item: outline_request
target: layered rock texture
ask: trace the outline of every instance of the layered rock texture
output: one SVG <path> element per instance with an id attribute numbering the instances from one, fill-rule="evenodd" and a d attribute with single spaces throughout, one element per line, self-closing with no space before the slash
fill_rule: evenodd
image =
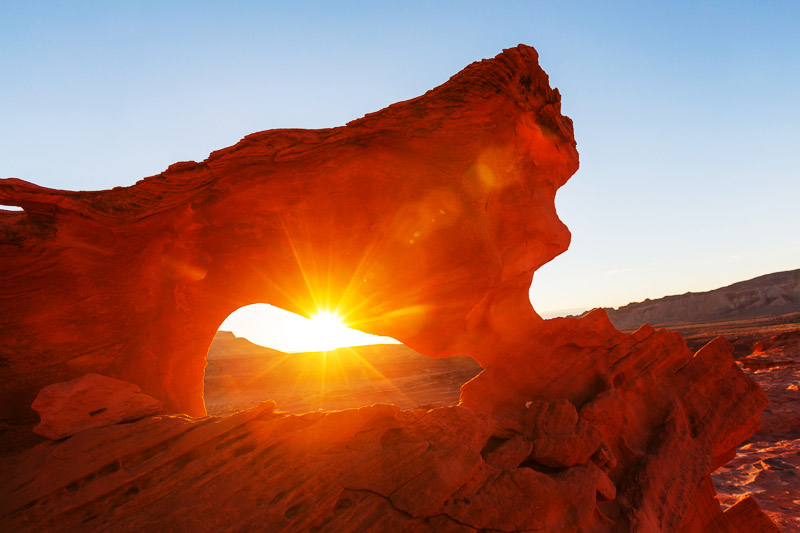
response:
<path id="1" fill-rule="evenodd" d="M 733 344 L 736 363 L 767 395 L 769 404 L 761 414 L 761 428 L 738 448 L 736 457 L 713 474 L 718 497 L 724 508 L 731 506 L 746 495 L 751 495 L 754 499 L 784 532 L 800 533 L 800 479 L 797 473 L 800 468 L 800 360 L 800 312 L 774 316 L 679 325 L 674 327 L 682 334 L 691 350 L 697 350 L 720 335 Z"/>
<path id="2" fill-rule="evenodd" d="M 624 330 L 633 330 L 646 323 L 653 325 L 669 326 L 726 320 L 735 320 L 800 312 L 800 269 L 777 272 L 710 291 L 671 296 L 629 304 L 616 309 L 606 309 L 612 322 L 617 327 Z"/>
<path id="3" fill-rule="evenodd" d="M 131 187 L 91 193 L 47 190 L 18 180 L 0 181 L 0 203 L 21 206 L 25 212 L 2 212 L 1 326 L 4 337 L 0 406 L 5 419 L 25 420 L 35 393 L 45 385 L 94 371 L 133 383 L 177 414 L 82 432 L 62 442 L 46 442 L 0 463 L 6 481 L 0 495 L 0 522 L 7 530 L 152 529 L 311 531 L 767 531 L 772 522 L 748 499 L 723 514 L 710 477 L 758 427 L 758 414 L 767 403 L 764 394 L 733 362 L 730 345 L 720 338 L 692 355 L 680 335 L 646 326 L 629 335 L 617 332 L 602 310 L 583 317 L 543 321 L 530 306 L 527 292 L 535 269 L 567 248 L 570 234 L 556 216 L 553 196 L 579 166 L 571 121 L 560 114 L 560 96 L 549 85 L 533 48 L 520 46 L 468 67 L 438 88 L 338 128 L 326 130 L 278 130 L 254 134 L 200 163 L 180 163 Z M 202 393 L 205 356 L 219 323 L 237 307 L 263 301 L 307 316 L 319 309 L 337 308 L 354 328 L 395 338 L 428 357 L 468 354 L 485 369 L 462 388 L 460 405 L 426 410 L 381 406 L 289 416 L 270 403 L 224 418 L 206 417 Z"/>

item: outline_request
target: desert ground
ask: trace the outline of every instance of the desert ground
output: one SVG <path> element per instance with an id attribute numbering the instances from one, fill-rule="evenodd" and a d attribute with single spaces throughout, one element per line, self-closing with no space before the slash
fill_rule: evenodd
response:
<path id="1" fill-rule="evenodd" d="M 205 381 L 205 399 L 209 415 L 223 416 L 258 405 L 262 401 L 270 399 L 276 402 L 278 409 L 296 414 L 320 410 L 340 410 L 378 403 L 394 404 L 403 409 L 457 405 L 461 385 L 479 373 L 481 368 L 474 360 L 465 356 L 437 359 L 428 358 L 402 345 L 378 345 L 343 348 L 326 352 L 288 354 L 255 345 L 242 338 L 235 338 L 229 332 L 219 332 L 210 350 Z"/>

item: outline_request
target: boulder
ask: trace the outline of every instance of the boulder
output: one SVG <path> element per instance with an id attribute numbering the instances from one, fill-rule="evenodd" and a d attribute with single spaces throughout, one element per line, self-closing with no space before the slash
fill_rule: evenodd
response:
<path id="1" fill-rule="evenodd" d="M 548 401 L 536 401 L 526 402 L 527 411 L 522 422 L 526 436 L 532 444 L 532 450 L 529 459 L 543 465 L 555 468 L 564 468 L 586 463 L 599 447 L 601 442 L 600 431 L 579 417 L 575 407 L 566 399 Z"/>
<path id="2" fill-rule="evenodd" d="M 137 385 L 97 374 L 88 374 L 67 382 L 56 383 L 45 387 L 40 391 L 31 406 L 40 414 L 41 422 L 32 429 L 36 433 L 54 440 L 65 438 L 85 430 L 140 419 L 158 413 L 162 408 L 161 402 L 143 393 Z"/>

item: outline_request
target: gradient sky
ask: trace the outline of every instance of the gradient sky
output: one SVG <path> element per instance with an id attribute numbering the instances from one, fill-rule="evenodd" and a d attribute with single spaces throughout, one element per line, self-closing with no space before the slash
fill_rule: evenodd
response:
<path id="1" fill-rule="evenodd" d="M 533 305 L 544 315 L 714 288 L 763 274 L 800 267 L 800 6 L 795 2 L 464 2 L 73 2 L 4 2 L 0 24 L 0 177 L 16 177 L 54 188 L 93 190 L 131 184 L 180 160 L 199 160 L 252 132 L 279 127 L 334 127 L 398 101 L 412 98 L 441 83 L 468 64 L 522 42 L 538 49 L 542 64 L 563 96 L 563 111 L 574 120 L 582 167 L 557 196 L 558 213 L 574 234 L 570 250 L 538 271 L 532 289 Z"/>

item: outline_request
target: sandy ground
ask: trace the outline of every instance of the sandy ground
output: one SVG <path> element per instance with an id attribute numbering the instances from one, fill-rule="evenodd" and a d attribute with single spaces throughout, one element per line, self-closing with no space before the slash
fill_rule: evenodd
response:
<path id="1" fill-rule="evenodd" d="M 739 452 L 735 459 L 717 471 L 714 480 L 721 504 L 726 507 L 735 503 L 738 498 L 745 494 L 752 494 L 761 507 L 784 531 L 800 533 L 800 327 L 794 331 L 777 335 L 772 345 L 738 361 L 741 366 L 765 391 L 771 402 L 761 415 L 761 429 L 739 448 Z"/>
<path id="2" fill-rule="evenodd" d="M 334 350 L 330 352 L 297 354 L 268 353 L 257 355 L 240 354 L 227 357 L 209 357 L 206 372 L 205 397 L 208 413 L 214 415 L 223 415 L 254 406 L 268 398 L 276 401 L 278 409 L 297 414 L 317 410 L 340 410 L 378 403 L 396 404 L 404 409 L 458 404 L 461 385 L 476 375 L 481 368 L 474 360 L 463 356 L 440 359 L 430 359 L 402 345 L 377 345 Z"/>

